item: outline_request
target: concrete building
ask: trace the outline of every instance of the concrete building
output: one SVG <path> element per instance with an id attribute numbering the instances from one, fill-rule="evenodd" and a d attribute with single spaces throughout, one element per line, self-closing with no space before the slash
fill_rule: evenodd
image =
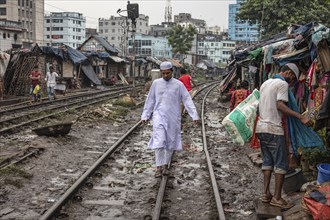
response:
<path id="1" fill-rule="evenodd" d="M 86 28 L 85 30 L 86 34 L 85 38 L 87 39 L 91 36 L 94 35 L 98 35 L 97 29 L 95 28 Z"/>
<path id="2" fill-rule="evenodd" d="M 228 29 L 229 39 L 234 41 L 248 43 L 252 43 L 258 41 L 259 39 L 258 25 L 249 25 L 247 21 L 236 21 L 236 15 L 239 11 L 241 4 L 246 0 L 238 0 L 236 2 L 238 3 L 234 4 L 230 4 L 229 7 L 229 14 Z"/>
<path id="3" fill-rule="evenodd" d="M 231 55 L 231 51 L 236 48 L 234 47 L 236 46 L 235 41 L 225 40 L 224 40 L 222 35 L 208 34 L 198 34 L 197 37 L 197 46 L 196 44 L 197 49 L 196 49 L 198 57 L 202 59 L 210 60 L 214 63 L 222 64 L 226 64 L 228 59 Z M 201 60 L 197 60 L 197 64 L 199 61 Z"/>
<path id="4" fill-rule="evenodd" d="M 0 51 L 4 51 L 9 50 L 13 48 L 21 48 L 22 46 L 22 42 L 23 30 L 20 22 L 9 21 L 7 20 L 0 20 Z"/>
<path id="5" fill-rule="evenodd" d="M 163 37 L 156 37 L 138 33 L 140 34 L 136 34 L 135 39 L 135 46 L 136 56 L 145 57 L 150 56 L 158 58 L 168 58 L 168 59 L 172 58 L 172 54 L 171 47 L 168 43 L 168 42 L 167 38 Z M 132 39 L 128 39 L 128 55 L 132 54 Z"/>
<path id="6" fill-rule="evenodd" d="M 150 35 L 157 37 L 165 37 L 166 35 L 167 30 L 170 28 L 171 28 L 176 25 L 174 22 L 162 22 L 161 24 L 151 25 L 150 26 Z"/>
<path id="7" fill-rule="evenodd" d="M 206 24 L 205 20 L 192 18 L 190 13 L 179 13 L 178 15 L 174 15 L 174 21 L 175 23 L 184 27 L 188 27 L 190 25 L 194 26 L 196 28 L 198 33 L 202 34 L 206 32 Z"/>
<path id="8" fill-rule="evenodd" d="M 44 0 L 32 1 L 34 0 L 0 0 L 0 20 L 5 22 L 7 27 L 6 31 L 6 44 L 8 45 L 8 36 L 10 36 L 9 38 L 17 38 L 14 42 L 15 46 L 18 47 L 20 43 L 21 43 L 23 48 L 31 48 L 35 44 L 43 45 L 43 33 L 44 19 L 43 21 L 44 13 Z M 11 33 L 8 32 L 8 27 L 12 27 L 15 26 L 15 31 Z M 3 40 L 4 29 L 2 27 L 2 33 L 1 40 Z M 22 42 L 16 42 L 21 39 Z M 20 38 L 20 30 L 22 34 Z"/>
<path id="9" fill-rule="evenodd" d="M 216 25 L 217 26 L 207 27 L 206 29 L 206 33 L 209 33 L 219 35 L 221 34 L 221 27 Z"/>
<path id="10" fill-rule="evenodd" d="M 110 44 L 116 48 L 121 51 L 127 51 L 127 40 L 132 34 L 132 29 L 131 20 L 124 16 L 112 16 L 108 19 L 104 18 L 99 18 L 99 35 L 107 40 Z M 139 17 L 136 20 L 136 34 L 145 34 L 145 35 L 149 34 L 149 17 L 139 13 Z M 124 54 L 123 52 L 120 54 Z"/>
<path id="11" fill-rule="evenodd" d="M 67 45 L 73 48 L 77 48 L 85 41 L 86 37 L 86 20 L 81 13 L 75 12 L 51 12 L 50 15 L 45 15 L 44 38 L 45 45 L 57 47 L 63 44 Z"/>

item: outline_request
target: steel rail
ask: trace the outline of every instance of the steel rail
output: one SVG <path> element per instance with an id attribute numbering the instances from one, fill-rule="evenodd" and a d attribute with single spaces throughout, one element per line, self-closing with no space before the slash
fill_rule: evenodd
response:
<path id="1" fill-rule="evenodd" d="M 205 130 L 204 113 L 206 99 L 208 95 L 217 85 L 215 85 L 207 92 L 203 100 L 202 105 L 202 109 L 201 116 L 202 126 L 203 142 L 204 150 L 206 157 L 208 167 L 210 175 L 213 191 L 219 217 L 220 220 L 225 220 L 225 217 L 223 208 L 220 195 L 219 192 L 218 187 L 214 173 L 214 172 L 211 160 L 209 154 L 207 146 L 206 134 Z"/>
<path id="2" fill-rule="evenodd" d="M 40 220 L 47 220 L 53 218 L 51 217 L 55 217 L 58 212 L 75 193 L 87 180 L 109 156 L 110 155 L 114 152 L 127 137 L 140 125 L 142 121 L 139 121 L 118 140 L 95 162 L 74 184 L 59 198 L 57 202 L 52 205 L 40 218 Z"/>
<path id="3" fill-rule="evenodd" d="M 13 126 L 0 129 L 0 136 L 3 134 L 18 128 L 44 119 L 49 117 L 54 116 L 58 114 L 64 113 L 71 110 L 77 109 L 94 104 L 96 104 L 102 102 L 103 102 L 109 98 L 107 96 L 110 94 L 117 94 L 114 92 L 110 92 L 112 93 L 102 94 L 101 96 L 95 97 L 91 97 L 85 100 L 86 101 L 93 101 L 91 102 L 85 103 L 71 108 L 53 113 L 37 118 L 24 122 L 17 124 Z M 82 101 L 79 100 L 78 101 L 70 103 L 65 105 L 57 106 L 53 108 L 44 110 L 45 111 L 52 110 L 65 107 L 71 106 L 73 105 L 78 104 Z M 111 97 L 112 98 L 117 98 L 123 95 L 116 95 Z M 131 89 L 127 91 L 131 91 L 133 89 Z"/>
<path id="4" fill-rule="evenodd" d="M 165 193 L 166 186 L 168 178 L 167 176 L 162 176 L 162 177 L 156 200 L 156 203 L 153 211 L 152 220 L 159 220 L 161 211 L 163 198 Z M 219 83 L 217 81 L 209 84 L 203 84 L 204 87 L 198 90 L 195 94 L 193 98 L 202 91 L 207 88 L 213 85 L 214 84 L 216 84 L 213 88 Z M 168 167 L 169 169 L 171 165 L 171 161 L 170 160 Z M 173 152 L 173 154 L 172 157 L 174 154 Z"/>
<path id="5" fill-rule="evenodd" d="M 26 109 L 30 110 L 37 109 L 39 108 L 37 107 L 43 106 L 54 105 L 52 104 L 57 103 L 66 102 L 70 100 L 79 98 L 84 97 L 89 97 L 93 96 L 107 92 L 115 92 L 119 90 L 130 88 L 129 86 L 120 86 L 122 87 L 110 88 L 112 89 L 101 90 L 89 92 L 79 93 L 81 94 L 76 94 L 69 96 L 64 97 L 66 98 L 61 98 L 51 101 L 47 101 L 39 103 L 35 103 L 32 105 L 21 105 L 23 104 L 13 106 L 13 108 L 9 108 L 12 106 L 8 106 L 2 107 L 0 109 L 0 115 L 7 114 L 5 113 L 10 113 L 20 111 Z M 139 88 L 142 85 L 138 85 Z"/>

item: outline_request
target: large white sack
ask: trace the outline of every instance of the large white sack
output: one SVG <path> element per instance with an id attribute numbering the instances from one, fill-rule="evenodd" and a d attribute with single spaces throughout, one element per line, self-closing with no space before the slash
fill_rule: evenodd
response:
<path id="1" fill-rule="evenodd" d="M 244 100 L 231 112 L 223 119 L 222 123 L 229 134 L 234 143 L 238 144 L 243 145 L 252 137 L 254 126 L 256 119 L 258 105 L 260 96 L 259 91 L 256 89 Z"/>

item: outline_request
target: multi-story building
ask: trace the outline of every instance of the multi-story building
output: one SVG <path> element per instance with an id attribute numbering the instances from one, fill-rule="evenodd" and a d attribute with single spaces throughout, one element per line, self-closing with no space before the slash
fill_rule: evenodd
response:
<path id="1" fill-rule="evenodd" d="M 23 30 L 20 22 L 17 22 L 5 20 L 0 20 L 0 51 L 4 51 L 9 50 L 13 48 L 21 48 L 22 46 L 22 42 Z"/>
<path id="2" fill-rule="evenodd" d="M 259 36 L 258 25 L 251 25 L 247 22 L 249 21 L 244 21 L 240 20 L 236 21 L 236 15 L 239 11 L 241 4 L 246 0 L 237 0 L 235 4 L 230 4 L 229 7 L 229 14 L 228 29 L 229 39 L 232 40 L 239 42 L 251 43 L 259 40 Z"/>
<path id="3" fill-rule="evenodd" d="M 99 35 L 104 38 L 113 46 L 119 50 L 122 51 L 121 54 L 124 55 L 124 51 L 127 51 L 127 40 L 132 34 L 132 27 L 131 20 L 124 16 L 112 16 L 108 19 L 104 18 L 99 18 Z M 149 34 L 149 17 L 139 13 L 139 17 L 136 20 L 136 31 L 135 29 L 136 34 Z"/>
<path id="4" fill-rule="evenodd" d="M 94 35 L 98 35 L 97 29 L 95 28 L 86 28 L 85 30 L 86 34 L 85 38 L 87 39 L 91 36 Z"/>
<path id="5" fill-rule="evenodd" d="M 45 45 L 57 47 L 63 44 L 67 45 L 73 48 L 77 48 L 85 41 L 86 33 L 86 20 L 81 13 L 75 12 L 51 12 L 50 15 L 45 15 L 44 38 Z"/>
<path id="6" fill-rule="evenodd" d="M 210 33 L 218 35 L 222 34 L 221 33 L 221 27 L 216 25 L 217 26 L 207 27 L 206 29 L 206 33 Z"/>
<path id="7" fill-rule="evenodd" d="M 6 21 L 7 26 L 6 31 L 6 42 L 8 42 L 8 37 L 11 42 L 12 38 L 16 47 L 21 43 L 23 48 L 31 48 L 35 44 L 43 45 L 43 28 L 44 4 L 44 0 L 32 1 L 34 0 L 0 0 L 0 21 Z M 15 32 L 9 34 L 8 27 L 15 26 Z M 2 33 L 1 40 L 5 39 L 4 38 L 4 29 L 2 29 Z M 22 42 L 18 42 L 19 38 Z M 22 34 L 20 38 L 20 34 Z"/>
<path id="8" fill-rule="evenodd" d="M 194 26 L 196 28 L 197 32 L 202 34 L 205 33 L 206 29 L 206 24 L 205 20 L 200 19 L 196 19 L 192 18 L 190 13 L 179 13 L 179 14 L 174 16 L 174 21 L 175 23 L 184 27 L 188 27 L 190 25 Z"/>
<path id="9" fill-rule="evenodd" d="M 140 34 L 136 34 L 135 39 L 135 46 L 136 56 L 146 57 L 149 56 L 160 58 L 172 58 L 172 54 L 171 47 L 168 43 L 168 42 L 167 38 L 163 37 L 156 37 L 138 33 Z M 133 46 L 132 39 L 128 39 L 128 55 L 133 53 L 132 52 Z"/>
<path id="10" fill-rule="evenodd" d="M 211 61 L 214 63 L 226 64 L 228 59 L 231 55 L 232 50 L 235 49 L 235 41 L 225 40 L 224 40 L 222 35 L 206 34 L 198 34 L 197 37 L 197 46 L 196 44 L 197 57 L 200 57 L 200 59 L 206 59 Z M 201 60 L 197 60 L 198 63 Z"/>
<path id="11" fill-rule="evenodd" d="M 169 29 L 176 25 L 174 22 L 162 22 L 161 24 L 151 25 L 150 26 L 150 35 L 157 37 L 165 37 L 168 29 Z"/>

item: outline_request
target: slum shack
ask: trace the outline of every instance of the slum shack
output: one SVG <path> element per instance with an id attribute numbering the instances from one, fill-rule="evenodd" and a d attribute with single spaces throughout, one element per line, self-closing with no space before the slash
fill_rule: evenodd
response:
<path id="1" fill-rule="evenodd" d="M 126 76 L 126 69 L 127 61 L 119 57 L 118 56 L 118 50 L 113 47 L 110 43 L 103 38 L 96 35 L 92 35 L 81 44 L 81 46 L 77 48 L 80 51 L 87 57 L 91 64 L 93 69 L 100 80 L 106 85 L 111 85 L 115 84 L 118 79 Z"/>
<path id="2" fill-rule="evenodd" d="M 289 27 L 287 32 L 279 34 L 257 44 L 239 48 L 233 53 L 228 70 L 228 74 L 220 84 L 220 92 L 228 91 L 228 87 L 237 85 L 244 80 L 250 81 L 250 90 L 259 89 L 263 82 L 279 73 L 280 67 L 288 63 L 293 63 L 297 65 L 300 71 L 300 75 L 295 83 L 289 85 L 295 100 L 289 103 L 294 111 L 308 115 L 312 123 L 308 126 L 289 118 L 286 124 L 288 131 L 288 146 L 291 151 L 289 168 L 298 168 L 302 171 L 299 172 L 295 169 L 293 173 L 286 175 L 283 187 L 284 191 L 300 191 L 300 187 L 304 181 L 314 182 L 318 184 L 318 189 L 323 188 L 322 194 L 330 194 L 330 187 L 323 184 L 330 184 L 330 108 L 329 104 L 330 100 L 330 47 L 330 37 L 329 28 L 321 24 L 314 22 L 303 25 L 296 25 Z M 234 118 L 227 115 L 223 122 L 224 126 L 231 135 L 232 139 L 237 141 L 237 143 L 244 144 L 252 140 L 250 144 L 254 149 L 260 147 L 257 141 L 253 130 L 256 119 L 255 111 L 250 111 L 253 118 L 245 119 L 247 126 L 243 136 L 242 129 L 243 126 L 239 127 L 236 121 L 238 117 Z M 324 204 L 306 193 L 302 199 L 302 203 L 305 209 L 313 216 L 321 216 L 323 212 L 322 210 L 330 212 L 329 205 L 326 210 Z M 249 96 L 242 105 L 238 105 L 240 112 L 234 110 L 232 111 L 239 114 L 248 115 L 244 111 L 252 98 Z M 258 96 L 255 96 L 253 100 L 257 102 Z M 300 178 L 302 174 L 304 178 Z"/>

